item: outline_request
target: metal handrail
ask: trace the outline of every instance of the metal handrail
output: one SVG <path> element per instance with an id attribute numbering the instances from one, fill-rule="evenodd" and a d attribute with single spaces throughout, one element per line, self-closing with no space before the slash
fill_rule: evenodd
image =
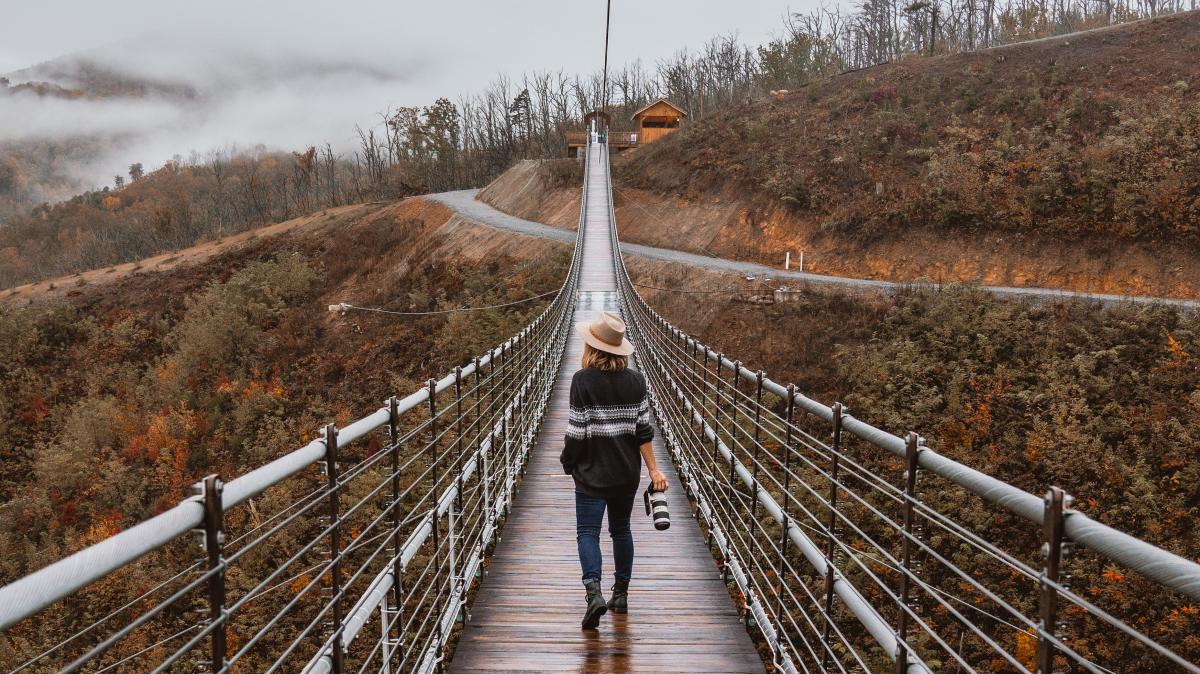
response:
<path id="1" fill-rule="evenodd" d="M 373 580 L 371 586 L 345 620 L 346 642 L 352 641 L 372 614 L 382 606 L 386 606 L 387 590 L 395 579 L 394 567 L 389 565 Z M 564 288 L 570 287 L 572 297 L 578 282 L 587 203 L 587 186 L 588 169 L 586 161 L 576 244 L 571 274 Z M 303 669 L 304 674 L 323 674 L 333 671 L 334 662 L 329 644 L 326 644 Z M 443 613 L 448 617 L 442 621 L 441 630 L 445 640 L 454 626 L 454 617 L 465 602 L 468 587 L 461 587 L 449 600 L 450 609 Z M 407 540 L 400 553 L 405 566 L 432 532 L 432 526 L 423 526 Z M 494 534 L 494 530 L 489 530 L 486 536 L 472 553 L 470 567 L 464 577 L 473 577 L 483 561 L 484 549 Z M 468 479 L 491 451 L 490 441 L 483 444 L 469 460 L 462 474 L 462 479 Z M 445 490 L 438 502 L 437 512 L 441 515 L 447 514 L 460 489 L 456 482 Z M 566 342 L 561 338 L 548 362 L 553 363 L 555 372 Z M 430 653 L 420 659 L 421 665 L 418 671 L 428 671 L 438 654 Z M 532 433 L 520 451 L 526 454 L 533 440 Z M 544 396 L 539 409 L 539 417 L 549 399 Z M 567 310 L 562 313 L 563 320 L 569 321 L 572 312 Z M 504 415 L 505 420 L 511 415 L 511 405 Z"/>
<path id="2" fill-rule="evenodd" d="M 202 496 L 192 496 L 165 512 L 0 588 L 0 629 L 4 629 L 101 578 L 199 527 L 203 519 Z M 223 510 L 229 510 L 303 470 L 322 461 L 326 451 L 325 438 L 319 438 L 294 451 L 226 484 L 221 502 Z M 339 441 L 343 444 L 353 442 L 386 425 L 391 417 L 389 408 L 384 406 L 367 416 L 357 420 L 338 430 Z M 531 330 L 543 318 L 539 317 L 535 322 L 501 345 L 496 347 L 462 369 L 461 376 L 470 377 L 478 367 L 486 366 Z M 399 400 L 396 412 L 401 415 L 417 408 L 430 399 L 429 387 L 423 388 Z M 454 383 L 455 374 L 451 373 L 436 381 L 435 392 L 443 392 Z"/>
<path id="3" fill-rule="evenodd" d="M 539 428 L 567 340 L 579 282 L 584 228 L 580 226 L 567 278 L 548 307 L 512 338 L 454 371 L 341 428 L 329 425 L 319 438 L 226 484 L 212 476 L 196 486 L 198 493 L 165 512 L 0 588 L 0 630 L 9 628 L 112 573 L 198 530 L 210 556 L 200 575 L 176 574 L 176 586 L 156 589 L 170 595 L 147 608 L 148 594 L 139 598 L 139 614 L 123 624 L 110 621 L 116 630 L 64 668 L 74 672 L 91 662 L 99 662 L 111 648 L 137 630 L 193 604 L 196 593 L 208 588 L 208 617 L 171 637 L 188 639 L 164 658 L 155 671 L 167 670 L 207 640 L 213 642 L 208 671 L 228 671 L 267 641 L 278 641 L 270 632 L 282 621 L 309 620 L 297 636 L 271 653 L 264 671 L 274 671 L 310 647 L 303 643 L 323 633 L 305 671 L 343 671 L 343 661 L 353 648 L 363 659 L 423 672 L 442 659 L 453 627 L 465 606 L 475 576 L 507 513 L 524 463 Z M 230 545 L 225 542 L 223 526 L 226 513 L 316 464 L 325 467 L 328 483 L 282 511 Z M 271 538 L 289 527 L 309 527 L 319 515 L 323 524 L 301 539 L 302 547 L 274 569 L 266 569 L 257 587 L 233 600 L 224 589 L 225 573 L 264 547 Z M 258 630 L 232 653 L 224 634 L 249 603 L 289 582 L 289 575 L 328 542 L 329 559 L 291 576 L 292 582 L 310 577 L 279 612 L 247 629 Z M 386 447 L 344 469 L 338 451 L 379 431 L 387 431 Z M 381 615 L 381 634 L 363 650 L 353 644 L 372 614 Z M 329 592 L 329 599 L 316 608 L 311 603 L 319 591 Z M 338 502 L 354 489 L 356 500 L 346 506 Z M 419 450 L 411 458 L 400 457 L 405 445 Z M 58 646 L 25 664 L 23 668 L 53 654 Z M 108 620 L 132 608 L 136 601 L 101 620 Z M 302 619 L 307 604 L 317 616 Z M 405 423 L 424 409 L 429 416 Z M 351 593 L 363 589 L 351 605 Z"/>
<path id="4" fill-rule="evenodd" d="M 906 604 L 910 593 L 926 593 L 943 611 L 956 612 L 955 597 L 938 596 L 922 577 L 908 568 L 909 550 L 935 558 L 947 571 L 974 580 L 914 534 L 910 522 L 931 522 L 1038 583 L 1043 613 L 1036 621 L 978 582 L 973 588 L 1010 615 L 1039 642 L 1039 667 L 1053 661 L 1054 653 L 1088 667 L 1084 658 L 1062 642 L 1054 627 L 1056 601 L 1069 603 L 1165 660 L 1192 672 L 1200 669 L 1070 591 L 1058 581 L 1059 557 L 1074 542 L 1185 596 L 1200 600 L 1200 565 L 1096 521 L 1070 508 L 1070 499 L 1055 489 L 1044 499 L 934 452 L 915 433 L 904 439 L 852 417 L 838 404 L 827 407 L 708 347 L 669 323 L 639 296 L 623 263 L 614 211 L 610 203 L 614 263 L 631 333 L 641 342 L 638 357 L 648 375 L 652 398 L 666 437 L 695 502 L 747 603 L 747 610 L 758 622 L 784 670 L 793 671 L 802 654 L 783 647 L 791 642 L 783 633 L 803 622 L 792 616 L 781 616 L 764 607 L 771 586 L 754 583 L 745 567 L 762 564 L 762 559 L 747 560 L 753 550 L 737 549 L 737 538 L 753 540 L 754 532 L 739 531 L 747 522 L 718 511 L 724 506 L 756 509 L 770 516 L 791 547 L 799 551 L 819 577 L 827 578 L 826 594 L 837 597 L 893 661 L 903 656 L 908 671 L 929 670 L 906 639 L 906 628 L 915 626 L 936 642 L 940 637 Z M 903 525 L 848 490 L 846 480 L 822 467 L 813 467 L 835 494 L 860 500 L 853 505 L 872 511 L 903 544 L 904 554 L 893 557 L 872 532 L 858 527 L 809 484 L 800 484 L 795 469 L 769 465 L 764 436 L 784 447 L 798 446 L 803 431 L 791 412 L 799 416 L 806 413 L 830 425 L 836 438 L 844 432 L 909 463 L 913 489 L 918 474 L 936 475 L 1043 528 L 1050 564 L 1039 574 L 920 501 L 913 493 L 889 485 L 888 499 L 906 509 Z M 900 617 L 899 627 L 891 624 L 849 579 L 852 575 L 866 577 L 873 595 L 893 592 L 834 532 L 835 522 L 855 534 L 900 576 L 901 589 L 885 600 Z M 812 532 L 829 543 L 824 551 L 806 531 L 797 510 L 804 504 L 791 492 L 798 488 L 808 493 L 805 498 L 828 510 L 829 524 L 817 517 Z M 740 486 L 728 493 L 712 493 L 713 467 L 703 470 L 696 464 L 703 455 L 719 461 Z M 982 630 L 974 627 L 974 636 L 1017 669 L 1024 668 Z M 764 392 L 778 397 L 789 410 L 786 420 L 760 402 Z M 826 458 L 839 455 L 839 449 L 808 437 L 803 443 Z M 855 479 L 877 494 L 879 478 L 855 466 Z M 766 472 L 768 467 L 785 474 L 783 483 Z M 758 401 L 739 390 L 741 386 L 757 390 Z M 781 560 L 773 572 L 790 569 L 790 561 Z M 845 472 L 850 458 L 841 453 L 839 459 Z M 833 559 L 838 553 L 846 557 L 840 569 Z"/>

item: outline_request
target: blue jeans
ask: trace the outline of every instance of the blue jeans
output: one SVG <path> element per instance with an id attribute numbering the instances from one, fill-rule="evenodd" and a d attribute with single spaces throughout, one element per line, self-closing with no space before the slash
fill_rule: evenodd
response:
<path id="1" fill-rule="evenodd" d="M 602 498 L 591 496 L 576 490 L 577 547 L 582 571 L 582 578 L 585 583 L 590 580 L 601 581 L 602 557 L 599 538 L 603 515 L 607 507 L 610 535 L 612 539 L 616 578 L 628 581 L 631 577 L 634 554 L 634 546 L 630 523 L 632 508 L 636 491 L 618 497 Z"/>

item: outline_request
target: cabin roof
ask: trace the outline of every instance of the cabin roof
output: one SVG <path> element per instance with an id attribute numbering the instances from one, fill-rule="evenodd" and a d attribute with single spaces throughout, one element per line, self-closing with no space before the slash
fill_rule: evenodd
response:
<path id="1" fill-rule="evenodd" d="M 688 113 L 664 98 L 660 98 L 637 110 L 630 116 L 635 118 L 655 106 L 661 103 L 666 105 L 678 112 L 680 116 L 686 117 Z"/>
<path id="2" fill-rule="evenodd" d="M 606 111 L 600 110 L 593 110 L 584 115 L 583 121 L 586 123 L 593 118 L 598 117 L 603 119 L 607 122 L 611 123 L 612 115 Z"/>

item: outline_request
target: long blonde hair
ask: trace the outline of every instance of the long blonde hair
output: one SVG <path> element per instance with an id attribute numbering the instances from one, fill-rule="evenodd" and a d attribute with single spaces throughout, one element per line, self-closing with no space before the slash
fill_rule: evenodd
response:
<path id="1" fill-rule="evenodd" d="M 587 368 L 594 368 L 602 371 L 611 372 L 620 372 L 628 367 L 628 356 L 614 354 L 597 349 L 586 343 L 585 342 L 582 357 L 582 367 Z"/>

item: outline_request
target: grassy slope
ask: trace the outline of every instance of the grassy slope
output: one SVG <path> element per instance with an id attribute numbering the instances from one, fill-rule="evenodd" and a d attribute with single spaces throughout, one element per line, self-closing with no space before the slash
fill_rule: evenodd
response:
<path id="1" fill-rule="evenodd" d="M 888 236 L 915 225 L 963 229 L 1045 230 L 1065 234 L 1200 242 L 1200 11 L 1100 31 L 970 54 L 910 59 L 817 82 L 777 100 L 758 101 L 700 122 L 641 153 L 626 165 L 620 177 L 636 185 L 685 196 L 724 187 L 731 182 L 788 203 L 796 210 L 818 218 L 827 229 L 858 237 Z"/>
<path id="2" fill-rule="evenodd" d="M 910 59 L 820 81 L 778 99 L 757 100 L 693 124 L 660 142 L 616 157 L 617 205 L 627 239 L 779 265 L 786 250 L 807 250 L 806 269 L 823 273 L 903 280 L 920 278 L 1184 297 L 1200 295 L 1200 105 L 1200 11 L 1085 34 L 971 54 Z"/>

